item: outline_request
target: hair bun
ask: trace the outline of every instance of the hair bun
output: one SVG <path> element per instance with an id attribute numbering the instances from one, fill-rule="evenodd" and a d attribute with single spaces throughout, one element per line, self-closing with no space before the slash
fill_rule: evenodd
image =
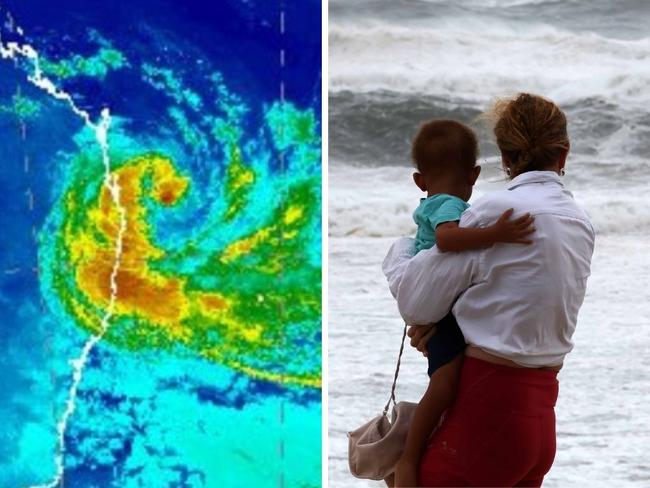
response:
<path id="1" fill-rule="evenodd" d="M 530 150 L 525 149 L 521 151 L 520 150 L 517 160 L 515 164 L 518 168 L 524 169 L 525 168 L 532 162 L 533 158 L 533 157 Z"/>
<path id="2" fill-rule="evenodd" d="M 497 144 L 503 156 L 510 161 L 512 177 L 527 171 L 546 169 L 555 163 L 562 153 L 569 149 L 569 142 L 566 126 L 566 118 L 563 112 L 552 102 L 542 97 L 526 93 L 522 93 L 511 100 L 500 100 L 496 102 L 492 112 L 492 117 L 496 122 L 494 126 L 494 132 Z"/>

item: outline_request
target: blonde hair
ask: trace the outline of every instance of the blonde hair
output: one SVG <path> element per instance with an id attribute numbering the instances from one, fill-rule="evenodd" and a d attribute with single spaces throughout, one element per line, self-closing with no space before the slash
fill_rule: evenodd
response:
<path id="1" fill-rule="evenodd" d="M 569 140 L 567 130 L 566 116 L 556 104 L 540 96 L 525 93 L 521 93 L 512 99 L 500 100 L 495 103 L 491 111 L 487 114 L 494 124 L 493 130 L 496 138 L 496 142 L 501 152 L 510 162 L 511 178 L 528 171 L 547 169 L 552 164 L 565 152 L 569 150 Z"/>

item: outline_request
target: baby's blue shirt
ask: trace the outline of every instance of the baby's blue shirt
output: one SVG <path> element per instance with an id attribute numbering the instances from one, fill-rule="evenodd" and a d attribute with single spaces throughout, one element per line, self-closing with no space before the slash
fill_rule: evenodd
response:
<path id="1" fill-rule="evenodd" d="M 470 206 L 467 202 L 455 196 L 447 194 L 437 194 L 426 198 L 422 198 L 419 205 L 413 213 L 414 220 L 418 227 L 416 235 L 416 248 L 418 252 L 424 249 L 428 249 L 434 246 L 436 242 L 435 230 L 438 225 L 446 222 L 459 221 L 462 213 Z"/>

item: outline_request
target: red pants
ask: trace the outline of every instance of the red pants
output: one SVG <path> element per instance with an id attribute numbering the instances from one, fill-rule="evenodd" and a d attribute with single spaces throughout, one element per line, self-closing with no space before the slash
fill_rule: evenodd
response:
<path id="1" fill-rule="evenodd" d="M 551 468 L 556 450 L 556 440 L 554 408 L 558 393 L 557 372 L 547 370 L 516 368 L 498 365 L 466 356 L 462 369 L 458 395 L 440 427 L 433 435 L 421 461 L 419 477 L 420 485 L 428 487 L 454 486 L 507 487 L 519 486 L 532 487 L 541 487 L 544 476 Z"/>

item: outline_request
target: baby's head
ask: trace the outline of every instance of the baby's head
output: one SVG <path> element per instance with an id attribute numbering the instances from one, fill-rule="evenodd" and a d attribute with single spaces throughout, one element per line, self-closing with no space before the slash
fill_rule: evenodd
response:
<path id="1" fill-rule="evenodd" d="M 466 201 L 471 197 L 472 189 L 480 172 L 480 166 L 475 165 L 478 155 L 478 142 L 475 134 L 468 126 L 452 120 L 435 119 L 423 124 L 414 139 L 412 144 L 411 157 L 418 171 L 413 174 L 413 179 L 418 187 L 429 195 L 440 193 L 452 194 Z"/>

